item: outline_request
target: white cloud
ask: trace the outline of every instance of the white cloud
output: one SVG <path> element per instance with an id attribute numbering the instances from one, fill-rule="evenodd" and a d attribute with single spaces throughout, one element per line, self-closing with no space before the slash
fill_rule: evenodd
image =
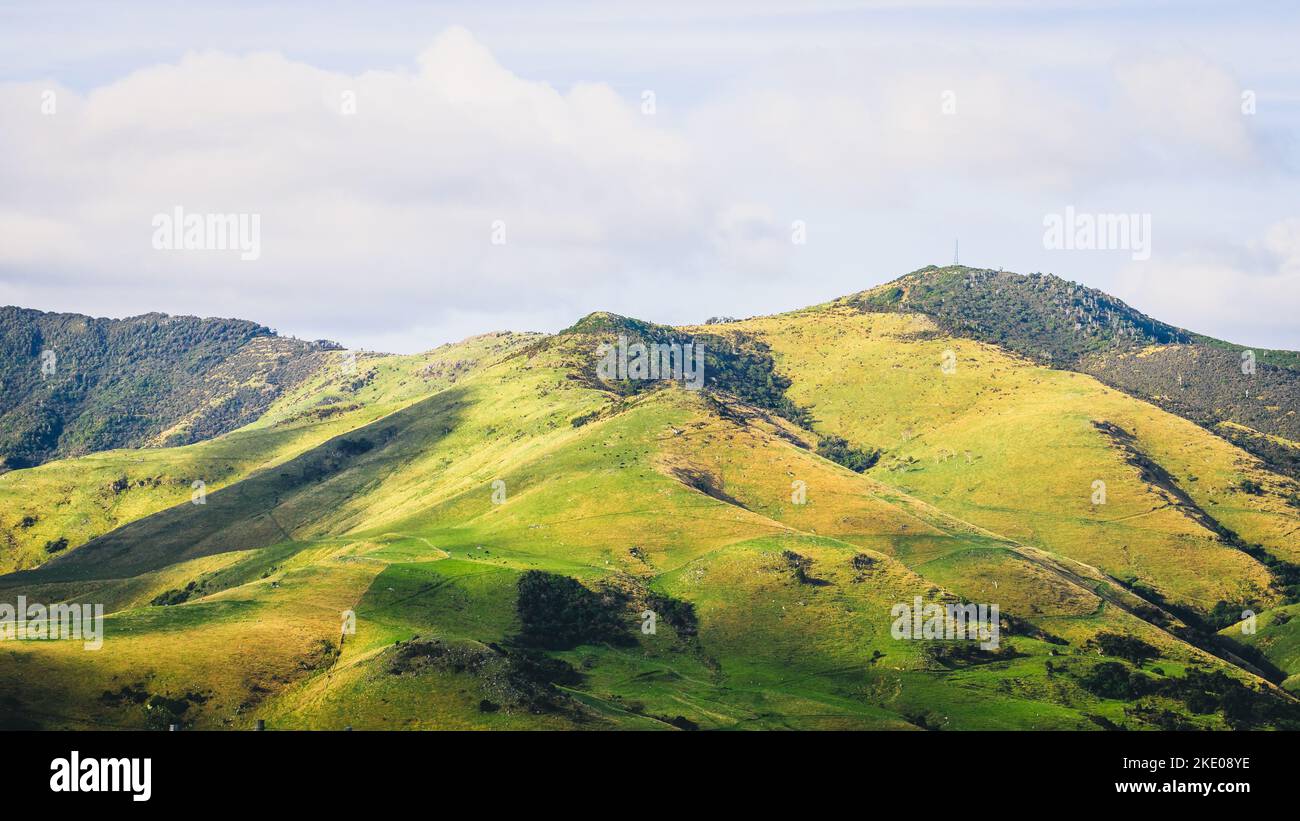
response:
<path id="1" fill-rule="evenodd" d="M 1143 181 L 1256 172 L 1268 163 L 1237 107 L 1235 79 L 1210 59 L 1182 52 L 1115 61 L 1072 44 L 1056 75 L 1029 76 L 995 37 L 970 49 L 885 42 L 810 56 L 805 46 L 782 54 L 783 63 L 749 68 L 685 106 L 682 86 L 650 78 L 618 86 L 586 80 L 563 89 L 516 74 L 465 28 L 451 27 L 397 69 L 342 72 L 270 52 L 196 51 L 172 62 L 148 65 L 83 93 L 49 82 L 0 83 L 0 300 L 50 309 L 116 315 L 152 310 L 242 316 L 306 336 L 333 336 L 353 346 L 415 350 L 472 332 L 505 328 L 553 330 L 591 309 L 610 308 L 665 322 L 791 308 L 875 284 L 860 275 L 897 243 L 898 272 L 946 258 L 954 230 L 1002 219 L 998 264 L 1016 267 L 1025 226 L 1040 225 L 1044 198 L 1068 204 L 1084 189 L 1122 211 L 1156 211 L 1182 193 Z M 150 247 L 152 216 L 180 205 L 188 212 L 261 213 L 261 258 L 241 263 L 236 252 L 161 252 Z M 1295 272 L 1295 230 L 1275 227 L 1250 251 L 1282 277 L 1270 305 L 1297 305 L 1286 271 Z M 1179 295 L 1192 327 L 1214 333 L 1215 304 Z M 1206 264 L 1193 247 L 1165 259 L 1193 260 L 1198 282 L 1235 268 Z M 940 253 L 926 257 L 901 240 L 932 233 L 943 238 Z M 658 88 L 660 114 L 641 113 L 640 89 Z M 790 244 L 792 221 L 808 222 L 808 248 Z M 57 114 L 41 113 L 42 92 L 56 92 Z M 492 244 L 495 222 L 504 223 L 505 245 Z M 943 113 L 944 92 L 953 91 L 955 114 Z M 355 101 L 356 115 L 343 114 L 344 97 Z"/>

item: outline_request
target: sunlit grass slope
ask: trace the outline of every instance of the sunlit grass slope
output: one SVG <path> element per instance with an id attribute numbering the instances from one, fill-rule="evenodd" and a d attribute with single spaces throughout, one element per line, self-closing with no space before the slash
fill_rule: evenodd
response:
<path id="1" fill-rule="evenodd" d="M 444 388 L 533 338 L 525 334 L 490 334 L 414 356 L 358 354 L 350 367 L 343 352 L 331 354 L 326 366 L 282 396 L 257 421 L 228 435 L 184 447 L 107 451 L 0 475 L 0 568 L 6 571 L 35 567 L 113 529 L 169 507 L 189 502 L 199 481 L 208 493 L 292 458 L 333 437 L 370 422 Z"/>
<path id="2" fill-rule="evenodd" d="M 252 426 L 199 447 L 246 457 L 193 506 L 186 486 L 161 501 L 133 488 L 135 513 L 102 525 L 115 528 L 52 562 L 0 579 L 0 600 L 101 601 L 109 612 L 103 649 L 89 652 L 73 641 L 0 644 L 0 723 L 9 727 L 184 726 L 391 729 L 747 729 L 751 728 L 1022 729 L 1179 726 L 1224 728 L 1223 712 L 1191 709 L 1165 688 L 1128 700 L 1086 681 L 1099 662 L 1153 682 L 1170 682 L 1192 670 L 1218 671 L 1263 692 L 1263 681 L 1185 641 L 1180 622 L 1119 582 L 1207 611 L 1219 599 L 1275 601 L 1268 569 L 1206 528 L 1210 519 L 1283 556 L 1290 515 L 1269 497 L 1233 493 L 1245 477 L 1273 484 L 1244 454 L 1197 427 L 1073 374 L 1037 368 L 988 346 L 940 336 L 924 319 L 827 308 L 709 328 L 711 333 L 757 337 L 771 348 L 778 371 L 794 381 L 786 394 L 816 416 L 810 430 L 728 395 L 663 385 L 624 396 L 593 377 L 593 357 L 610 328 L 545 337 L 485 337 L 416 358 L 358 357 L 356 374 L 317 373 Z M 542 648 L 527 644 L 519 598 L 534 570 L 570 578 L 613 609 L 619 635 Z M 893 606 L 922 602 L 997 602 L 1009 620 L 998 652 L 977 652 L 969 642 L 900 641 L 891 635 Z M 818 440 L 829 433 L 884 453 L 874 469 L 858 474 L 817 454 Z M 96 475 L 85 460 L 47 465 L 66 481 Z M 1139 455 L 1169 471 L 1167 480 L 1134 463 Z M 1096 479 L 1106 482 L 1106 504 L 1091 504 Z M 655 633 L 642 632 L 645 610 L 659 614 Z M 955 351 L 956 370 L 943 373 L 944 350 Z M 52 683 L 39 692 L 21 685 L 33 679 Z"/>
<path id="3" fill-rule="evenodd" d="M 1123 706 L 1093 697 L 1050 668 L 1065 653 L 1083 658 L 1087 640 L 1103 627 L 1135 634 L 1161 648 L 1170 674 L 1189 663 L 1220 663 L 1129 614 L 1122 592 L 1105 592 L 1103 577 L 970 524 L 890 485 L 847 470 L 812 453 L 813 435 L 758 409 L 669 387 L 624 400 L 576 378 L 593 341 L 578 336 L 529 345 L 417 402 L 214 492 L 203 506 L 181 505 L 129 525 L 38 571 L 5 579 L 6 593 L 109 602 L 105 649 L 89 653 L 73 642 L 17 643 L 0 660 L 0 679 L 15 685 L 4 716 L 45 726 L 125 726 L 172 718 L 196 727 L 241 727 L 261 717 L 273 727 L 433 728 L 738 728 L 1091 727 L 1099 716 L 1124 724 Z M 587 644 L 552 654 L 578 673 L 557 686 L 559 708 L 539 711 L 495 702 L 512 672 L 488 674 L 520 628 L 514 604 L 520 575 L 540 569 L 692 603 L 700 626 L 691 636 L 666 623 L 653 635 L 638 633 L 636 613 L 627 614 L 631 644 Z M 1017 652 L 968 665 L 939 662 L 922 643 L 892 639 L 890 609 L 898 602 L 945 600 L 953 595 L 998 601 L 1070 644 L 1022 634 L 1003 638 Z M 461 667 L 408 665 L 410 640 L 445 642 L 472 661 Z M 52 698 L 28 699 L 15 683 L 33 674 L 59 682 Z M 151 605 L 161 594 L 192 589 L 179 604 Z M 340 635 L 345 610 L 356 612 L 356 634 Z M 801 504 L 791 496 L 796 479 L 808 488 Z"/>
<path id="4" fill-rule="evenodd" d="M 1173 602 L 1208 611 L 1220 600 L 1272 603 L 1276 598 L 1267 569 L 1208 529 L 1173 492 L 1152 481 L 1132 459 L 1137 453 L 1167 470 L 1176 488 L 1219 524 L 1282 559 L 1296 559 L 1300 549 L 1291 536 L 1297 519 L 1278 494 L 1250 495 L 1239 489 L 1246 478 L 1273 489 L 1281 482 L 1249 455 L 1195 425 L 1109 388 L 1082 374 L 1038 367 L 989 345 L 945 336 L 926 318 L 915 315 L 861 313 L 845 306 L 830 306 L 725 326 L 728 332 L 755 334 L 772 347 L 778 369 L 794 381 L 787 395 L 814 411 L 816 429 L 883 452 L 869 475 L 987 530 L 1086 562 L 1119 579 L 1142 584 Z M 1129 448 L 1097 425 L 1105 422 L 1134 437 Z"/>

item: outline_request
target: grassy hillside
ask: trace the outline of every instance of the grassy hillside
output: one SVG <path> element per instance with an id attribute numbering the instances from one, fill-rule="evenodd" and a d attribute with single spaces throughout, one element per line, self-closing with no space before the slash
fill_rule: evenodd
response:
<path id="1" fill-rule="evenodd" d="M 1046 274 L 1027 275 L 955 266 L 940 268 L 931 266 L 865 292 L 846 297 L 836 303 L 866 310 L 924 314 L 947 334 L 990 343 L 1040 363 L 1088 373 L 1107 384 L 1217 432 L 1265 461 L 1273 469 L 1300 481 L 1300 352 L 1252 349 L 1186 331 L 1155 320 L 1107 294 Z M 1217 427 L 1226 422 L 1237 426 L 1227 430 Z"/>
<path id="2" fill-rule="evenodd" d="M 364 356 L 346 371 L 335 354 L 243 428 L 188 447 L 111 451 L 0 476 L 0 528 L 9 533 L 0 601 L 101 602 L 109 613 L 103 649 L 87 652 L 78 641 L 12 641 L 0 646 L 0 725 L 8 727 L 235 727 L 421 729 L 1103 729 L 1300 727 L 1295 689 L 1300 563 L 1295 483 L 1218 434 L 1076 371 L 1061 370 L 950 329 L 926 314 L 870 309 L 853 299 L 783 315 L 679 329 L 598 313 L 553 336 L 493 334 L 412 357 Z M 620 337 L 705 345 L 707 376 L 700 392 L 667 382 L 609 378 L 595 369 L 600 345 Z M 894 606 L 922 604 L 997 603 L 1001 642 L 895 639 Z M 212 476 L 203 505 L 188 502 L 196 471 Z M 1261 614 L 1256 634 L 1233 627 L 1245 608 Z M 44 541 L 71 532 L 68 546 L 48 553 Z M 19 685 L 34 678 L 51 683 L 38 693 Z"/>
<path id="3" fill-rule="evenodd" d="M 1130 584 L 1140 584 L 1174 603 L 1207 611 L 1220 599 L 1273 603 L 1282 595 L 1263 565 L 1206 524 L 1206 517 L 1280 559 L 1300 560 L 1294 541 L 1286 536 L 1296 523 L 1295 511 L 1285 501 L 1291 484 L 1267 471 L 1256 459 L 1194 425 L 1073 372 L 1036 367 L 993 346 L 947 336 L 927 318 L 914 315 L 865 314 L 840 306 L 729 325 L 767 341 L 781 371 L 794 376 L 789 396 L 812 410 L 817 428 L 883 454 L 869 474 L 985 528 L 1087 562 Z M 1151 460 L 1170 474 L 1169 480 L 1155 480 L 1137 462 Z M 1105 504 L 1093 504 L 1095 481 L 1106 482 Z M 1241 490 L 1246 480 L 1260 484 L 1258 495 Z M 952 352 L 952 373 L 944 373 L 945 352 Z M 1122 435 L 1108 434 L 1099 424 L 1113 425 Z"/>
<path id="4" fill-rule="evenodd" d="M 811 430 L 720 389 L 698 393 L 662 385 L 627 395 L 590 377 L 591 354 L 610 329 L 579 331 L 503 347 L 497 357 L 397 409 L 214 490 L 203 506 L 184 504 L 135 521 L 37 569 L 0 580 L 6 595 L 108 602 L 111 612 L 103 651 L 86 653 L 75 642 L 14 642 L 0 658 L 0 682 L 36 675 L 58 682 L 38 703 L 15 686 L 0 713 L 10 726 L 147 726 L 176 720 L 196 727 L 240 727 L 264 718 L 273 727 L 442 728 L 1094 728 L 1289 722 L 1290 703 L 1261 680 L 1151 622 L 1150 605 L 1078 558 L 1088 551 L 1064 536 L 1036 542 L 1047 530 L 1003 534 L 972 505 L 957 505 L 911 474 L 905 487 L 887 467 L 909 455 L 892 448 L 866 476 L 818 455 L 817 442 L 832 429 L 859 442 L 828 392 Z M 904 642 L 890 636 L 890 608 L 918 596 L 927 601 L 1000 601 L 1007 621 L 998 652 L 977 651 L 965 642 Z M 845 356 L 866 357 L 858 342 L 887 345 L 858 323 L 893 319 L 843 315 L 773 318 L 732 330 L 759 338 L 784 374 L 794 352 L 833 339 Z M 1163 523 L 1259 596 L 1269 585 L 1267 570 L 1237 550 L 1193 543 L 1198 534 L 1181 513 Z M 240 439 L 313 413 L 308 388 L 253 428 L 208 444 Z M 1025 393 L 1051 373 L 1006 359 L 998 376 Z M 882 391 L 904 363 L 886 359 L 870 364 L 860 381 Z M 1180 595 L 1205 592 L 1186 576 L 1159 564 L 1154 577 Z M 919 362 L 934 342 L 891 339 Z M 414 392 L 409 371 L 370 380 Z M 1237 697 L 1259 713 L 1241 717 L 1222 706 Z M 342 634 L 340 617 L 349 608 L 357 614 L 356 634 Z M 1123 461 L 1098 442 L 1097 457 L 1119 471 Z M 1219 707 L 1198 712 L 1187 705 L 1195 692 Z M 656 633 L 640 632 L 646 609 L 658 613 Z M 905 380 L 912 391 L 932 390 L 919 371 Z M 801 504 L 791 495 L 796 479 L 808 490 Z M 905 391 L 889 401 L 912 406 Z"/>
<path id="5" fill-rule="evenodd" d="M 373 421 L 456 383 L 464 375 L 532 339 L 526 334 L 490 334 L 414 356 L 358 355 L 353 366 L 341 351 L 329 353 L 317 371 L 280 395 L 257 421 L 227 436 L 182 447 L 108 451 L 0 475 L 0 570 L 27 569 L 68 553 L 94 538 L 169 507 L 190 504 L 195 482 L 202 481 L 208 493 L 295 457 L 328 440 Z"/>

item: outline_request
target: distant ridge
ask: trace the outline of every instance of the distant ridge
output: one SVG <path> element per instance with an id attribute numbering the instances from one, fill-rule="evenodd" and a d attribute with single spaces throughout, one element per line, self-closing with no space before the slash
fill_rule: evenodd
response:
<path id="1" fill-rule="evenodd" d="M 185 444 L 225 432 L 255 419 L 278 393 L 318 367 L 320 352 L 337 346 L 327 342 L 306 342 L 281 338 L 264 325 L 237 319 L 208 319 L 152 313 L 124 319 L 106 319 L 68 313 L 49 313 L 9 306 L 0 310 L 0 470 L 28 467 L 53 459 L 113 448 Z"/>
<path id="2" fill-rule="evenodd" d="M 1300 479 L 1300 448 L 1268 437 L 1281 437 L 1300 444 L 1300 352 L 1246 348 L 1158 321 L 1108 294 L 1050 274 L 1023 274 L 953 265 L 925 267 L 890 282 L 835 301 L 865 311 L 913 312 L 927 315 L 949 333 L 997 345 L 1042 364 L 1087 373 L 1120 390 L 1153 403 L 1218 433 L 1291 477 Z"/>

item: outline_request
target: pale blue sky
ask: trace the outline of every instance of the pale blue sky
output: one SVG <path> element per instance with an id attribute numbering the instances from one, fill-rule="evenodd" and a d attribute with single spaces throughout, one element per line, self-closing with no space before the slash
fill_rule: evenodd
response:
<path id="1" fill-rule="evenodd" d="M 330 336 L 350 345 L 407 352 L 492 329 L 555 330 L 590 310 L 605 309 L 673 323 L 786 310 L 868 287 L 926 264 L 948 262 L 960 236 L 963 263 L 1053 273 L 1105 289 L 1163 320 L 1251 345 L 1300 348 L 1300 141 L 1300 12 L 1294 3 L 875 3 L 825 2 L 677 3 L 249 3 L 201 9 L 178 3 L 7 3 L 0 12 L 0 303 L 113 316 L 151 311 L 242 316 L 305 337 Z M 179 204 L 194 211 L 261 213 L 263 257 L 251 263 L 221 252 L 163 252 L 150 248 L 150 218 Z M 1152 257 L 1136 262 L 1127 251 L 1046 250 L 1042 220 L 1068 206 L 1084 212 L 1151 214 Z M 343 90 L 357 93 L 357 114 L 342 118 L 335 102 Z M 788 241 L 795 220 L 807 225 L 807 244 Z M 490 225 L 506 225 L 506 246 L 490 244 Z M 1241 92 L 1255 92 L 1255 114 L 1241 112 Z M 56 114 L 40 110 L 47 90 L 59 100 Z M 655 113 L 641 110 L 646 90 L 655 93 Z"/>

